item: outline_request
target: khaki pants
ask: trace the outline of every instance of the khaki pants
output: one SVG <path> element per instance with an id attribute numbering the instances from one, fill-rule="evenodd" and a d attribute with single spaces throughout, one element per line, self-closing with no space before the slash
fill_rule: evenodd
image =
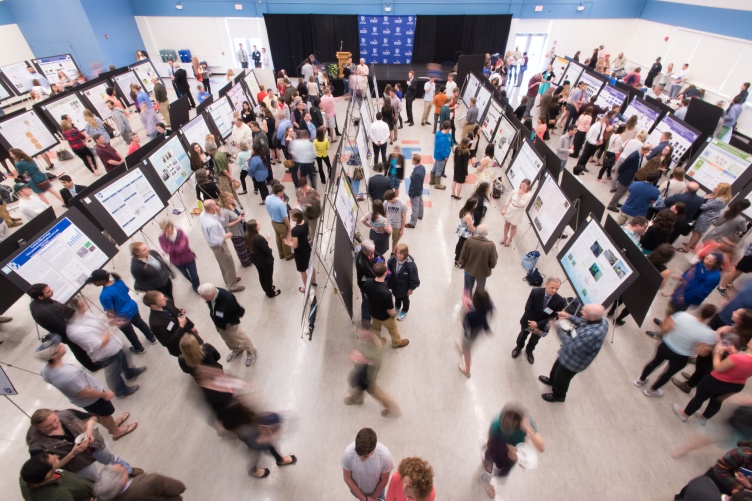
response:
<path id="1" fill-rule="evenodd" d="M 391 252 L 394 253 L 395 249 L 401 238 L 400 233 L 400 228 L 393 228 L 393 231 L 391 235 L 391 241 L 392 243 Z"/>
<path id="2" fill-rule="evenodd" d="M 236 325 L 229 325 L 224 329 L 217 327 L 217 330 L 229 349 L 235 352 L 241 351 L 246 351 L 251 354 L 257 353 L 249 337 L 244 332 L 240 323 Z"/>
<path id="3" fill-rule="evenodd" d="M 230 253 L 229 248 L 225 241 L 221 247 L 210 247 L 219 265 L 225 284 L 228 289 L 234 288 L 237 283 L 237 276 L 234 261 Z"/>
<path id="4" fill-rule="evenodd" d="M 432 102 L 426 101 L 424 101 L 424 108 L 421 120 L 421 124 L 428 123 L 428 119 L 430 111 L 432 110 L 433 106 Z"/>
<path id="5" fill-rule="evenodd" d="M 223 174 L 222 174 L 218 176 L 219 178 L 219 186 L 220 192 L 228 192 L 232 193 L 233 197 L 237 203 L 239 208 L 242 210 L 243 208 L 238 196 L 237 192 L 233 186 L 229 178 Z"/>
<path id="6" fill-rule="evenodd" d="M 475 128 L 476 124 L 465 124 L 462 129 L 461 134 L 461 139 L 467 138 L 468 136 L 473 130 Z"/>
<path id="7" fill-rule="evenodd" d="M 284 223 L 280 223 L 272 222 L 272 226 L 274 230 L 276 238 L 276 242 L 278 253 L 280 259 L 290 259 L 293 255 L 292 248 L 285 244 L 283 241 L 288 235 L 288 227 Z"/>
<path id="8" fill-rule="evenodd" d="M 629 216 L 620 211 L 617 216 L 616 220 L 619 225 L 622 226 L 627 223 L 628 220 L 632 218 Z"/>
<path id="9" fill-rule="evenodd" d="M 364 393 L 367 392 L 377 400 L 391 414 L 398 415 L 400 411 L 399 407 L 389 394 L 388 394 L 374 382 L 365 391 L 358 387 L 353 389 L 350 397 L 355 404 L 362 404 L 364 399 Z"/>
<path id="10" fill-rule="evenodd" d="M 169 100 L 164 102 L 158 102 L 158 108 L 159 112 L 163 117 L 164 122 L 167 127 L 171 126 L 169 111 Z"/>
<path id="11" fill-rule="evenodd" d="M 390 335 L 393 346 L 398 344 L 401 340 L 398 328 L 396 319 L 393 317 L 383 321 L 372 317 L 372 329 L 374 333 L 377 337 L 381 337 L 380 336 L 382 325 L 386 328 Z"/>

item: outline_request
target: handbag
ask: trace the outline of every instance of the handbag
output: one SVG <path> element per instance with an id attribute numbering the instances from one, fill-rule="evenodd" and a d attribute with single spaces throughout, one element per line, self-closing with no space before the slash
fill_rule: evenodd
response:
<path id="1" fill-rule="evenodd" d="M 526 253 L 522 260 L 522 264 L 525 269 L 529 272 L 535 268 L 540 257 L 540 252 L 536 250 Z"/>
<path id="2" fill-rule="evenodd" d="M 320 216 L 321 212 L 321 204 L 319 199 L 313 199 L 310 204 L 307 208 L 305 212 L 307 219 L 311 220 L 316 219 Z"/>
<path id="3" fill-rule="evenodd" d="M 61 148 L 55 152 L 57 159 L 57 160 L 61 161 L 70 160 L 74 158 L 73 154 L 65 148 Z"/>
<path id="4" fill-rule="evenodd" d="M 241 182 L 236 179 L 232 179 L 232 182 L 231 182 L 233 190 L 237 190 L 241 188 Z"/>
<path id="5" fill-rule="evenodd" d="M 115 137 L 115 131 L 113 127 L 106 122 L 103 122 L 103 126 L 106 131 L 111 138 L 114 137 Z"/>
<path id="6" fill-rule="evenodd" d="M 363 179 L 364 179 L 364 171 L 362 167 L 359 166 L 354 169 L 352 177 L 353 181 L 359 181 Z"/>
<path id="7" fill-rule="evenodd" d="M 35 183 L 38 188 L 42 191 L 46 191 L 50 189 L 51 185 L 50 181 L 47 179 L 43 180 L 45 181 L 37 182 Z"/>
<path id="8" fill-rule="evenodd" d="M 292 169 L 294 166 L 294 162 L 291 160 L 284 160 L 283 162 L 283 166 L 287 169 Z"/>

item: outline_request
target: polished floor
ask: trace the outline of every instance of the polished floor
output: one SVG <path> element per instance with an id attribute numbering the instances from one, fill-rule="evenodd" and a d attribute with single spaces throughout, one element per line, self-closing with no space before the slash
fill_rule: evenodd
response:
<path id="1" fill-rule="evenodd" d="M 452 266 L 460 202 L 450 200 L 449 191 L 430 190 L 424 219 L 403 237 L 420 270 L 421 285 L 414 294 L 409 315 L 398 326 L 411 345 L 401 350 L 386 349 L 380 384 L 401 406 L 402 417 L 383 418 L 375 401 L 367 398 L 363 407 L 346 407 L 342 400 L 347 394 L 348 354 L 354 345 L 354 327 L 333 287 L 326 287 L 322 269 L 318 275 L 320 309 L 312 342 L 301 338 L 301 315 L 304 304 L 293 262 L 276 262 L 274 280 L 282 294 L 274 300 L 264 297 L 253 268 L 238 271 L 247 290 L 236 295 L 247 311 L 242 323 L 258 349 L 258 361 L 247 369 L 240 359 L 225 365 L 226 370 L 251 383 L 259 408 L 285 412 L 289 426 L 279 448 L 283 454 L 295 453 L 300 460 L 295 467 L 277 469 L 269 456 L 262 460 L 273 472 L 266 480 L 248 478 L 247 452 L 240 442 L 219 438 L 210 426 L 208 411 L 192 379 L 181 372 L 175 359 L 160 346 L 147 345 L 146 354 L 133 357 L 136 364 L 149 368 L 139 380 L 140 392 L 115 403 L 118 411 L 129 411 L 140 426 L 132 435 L 109 445 L 132 465 L 178 478 L 187 484 L 185 500 L 352 500 L 342 478 L 340 455 L 361 427 L 372 427 L 391 452 L 396 464 L 406 456 L 422 456 L 434 466 L 437 500 L 479 500 L 488 498 L 478 483 L 481 447 L 492 419 L 507 402 L 517 401 L 532 414 L 547 445 L 536 471 L 514 470 L 504 486 L 497 488 L 497 500 L 669 500 L 689 479 L 704 472 L 724 450 L 714 445 L 675 461 L 669 451 L 705 430 L 693 419 L 682 425 L 671 411 L 671 402 L 686 403 L 687 396 L 669 383 L 662 399 L 648 399 L 632 383 L 657 347 L 630 318 L 608 341 L 592 366 L 573 380 L 566 404 L 549 404 L 539 397 L 547 389 L 536 377 L 549 372 L 559 345 L 553 336 L 543 339 L 535 352 L 535 364 L 510 357 L 529 287 L 523 280 L 522 255 L 536 246 L 535 234 L 523 223 L 512 247 L 498 247 L 500 262 L 486 285 L 497 306 L 492 335 L 477 342 L 470 380 L 457 371 L 459 357 L 453 342 L 460 333 L 462 272 Z M 15 405 L 28 414 L 41 407 L 70 408 L 68 400 L 39 377 L 40 362 L 33 357 L 38 338 L 24 298 L 6 313 L 15 319 L 0 327 L 0 362 L 20 394 L 0 402 L 0 491 L 4 500 L 20 500 L 16 475 L 27 454 L 24 440 L 29 420 Z M 224 358 L 228 351 L 211 324 L 206 307 L 180 275 L 175 280 L 176 303 L 187 310 L 205 340 L 215 345 Z M 197 217 L 170 216 L 189 236 L 198 260 L 201 280 L 221 283 L 220 270 L 202 238 Z M 434 145 L 430 128 L 417 125 L 400 130 L 401 144 L 430 158 Z M 267 216 L 251 192 L 242 197 L 248 213 L 264 222 L 263 235 L 271 231 Z M 500 200 L 494 200 L 487 217 L 493 241 L 501 240 Z M 84 185 L 92 180 L 77 158 L 59 167 Z M 108 268 L 119 272 L 132 285 L 125 246 Z M 548 276 L 563 275 L 553 252 L 539 261 L 539 268 Z M 605 201 L 608 189 L 590 174 L 582 181 Z M 155 222 L 144 227 L 144 235 L 155 242 L 159 230 Z M 181 195 L 187 206 L 195 203 L 191 187 L 186 184 Z M 679 255 L 670 266 L 677 271 L 686 267 L 686 257 Z M 709 426 L 721 423 L 731 408 L 730 401 Z M 89 286 L 82 292 L 96 302 L 98 290 Z M 662 313 L 665 299 L 659 296 L 652 311 Z M 338 114 L 344 120 L 345 104 L 339 103 Z M 414 105 L 418 121 L 422 102 Z M 561 290 L 571 296 L 567 283 Z"/>

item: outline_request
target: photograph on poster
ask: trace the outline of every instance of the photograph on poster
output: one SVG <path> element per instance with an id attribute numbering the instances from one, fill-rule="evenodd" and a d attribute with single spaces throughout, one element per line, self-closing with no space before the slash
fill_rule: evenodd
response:
<path id="1" fill-rule="evenodd" d="M 587 85 L 587 92 L 588 96 L 592 97 L 598 94 L 605 83 L 605 81 L 590 73 L 586 71 L 583 71 L 580 76 L 580 77 L 575 85 L 577 85 L 581 82 L 585 82 Z"/>
<path id="2" fill-rule="evenodd" d="M 258 104 L 256 101 L 257 96 L 260 91 L 260 87 L 257 79 L 255 74 L 255 70 L 254 70 L 247 73 L 244 77 L 247 86 L 251 94 L 251 103 L 253 107 L 253 103 Z"/>
<path id="3" fill-rule="evenodd" d="M 253 106 L 249 100 L 241 83 L 238 82 L 231 87 L 228 91 L 226 95 L 230 100 L 235 111 L 242 112 L 243 108 L 243 102 L 247 101 Z"/>
<path id="4" fill-rule="evenodd" d="M 495 144 L 494 157 L 496 161 L 499 165 L 502 165 L 515 139 L 517 132 L 517 130 L 513 124 L 502 114 L 499 121 L 499 126 L 494 140 Z"/>
<path id="5" fill-rule="evenodd" d="M 190 148 L 192 144 L 197 143 L 203 148 L 205 148 L 206 138 L 207 135 L 211 134 L 209 127 L 203 114 L 202 115 L 198 115 L 180 129 L 180 133 L 185 137 L 187 145 Z"/>
<path id="6" fill-rule="evenodd" d="M 527 209 L 527 214 L 535 232 L 546 253 L 548 253 L 560 236 L 564 228 L 575 213 L 575 208 L 564 194 L 552 176 L 546 173 L 543 178 Z"/>
<path id="7" fill-rule="evenodd" d="M 336 196 L 336 205 L 337 212 L 344 225 L 350 241 L 352 242 L 357 225 L 357 216 L 358 208 L 356 200 L 352 192 L 347 176 L 341 175 L 339 178 L 339 184 Z"/>
<path id="8" fill-rule="evenodd" d="M 4 66 L 0 66 L 0 70 L 14 89 L 15 89 L 18 95 L 22 95 L 32 90 L 32 77 L 28 70 L 29 66 L 25 61 L 19 62 Z"/>
<path id="9" fill-rule="evenodd" d="M 148 157 L 149 163 L 168 189 L 170 194 L 174 194 L 190 176 L 192 172 L 190 158 L 186 152 L 177 135 L 173 135 L 170 139 L 166 141 L 163 145 Z"/>
<path id="10" fill-rule="evenodd" d="M 113 77 L 113 78 L 124 99 L 125 103 L 129 106 L 135 104 L 132 99 L 130 94 L 131 88 L 131 84 L 141 84 L 137 75 L 132 70 L 127 72 Z"/>
<path id="11" fill-rule="evenodd" d="M 54 122 L 59 124 L 62 116 L 67 114 L 70 118 L 74 126 L 82 132 L 86 125 L 83 113 L 86 108 L 84 104 L 75 93 L 70 93 L 56 100 L 50 102 L 40 107 L 48 113 Z"/>
<path id="12" fill-rule="evenodd" d="M 626 119 L 628 119 L 635 115 L 637 116 L 637 130 L 640 131 L 642 130 L 649 131 L 653 126 L 661 114 L 661 111 L 636 96 L 635 96 L 629 104 L 623 114 Z"/>
<path id="13" fill-rule="evenodd" d="M 712 192 L 719 183 L 726 183 L 733 185 L 752 164 L 752 155 L 720 141 L 716 138 L 712 138 L 701 153 L 697 156 L 687 170 L 687 175 L 700 184 L 705 189 Z"/>
<path id="14" fill-rule="evenodd" d="M 579 78 L 584 69 L 582 66 L 574 62 L 570 62 L 566 70 L 562 75 L 561 79 L 559 81 L 559 85 L 565 81 L 569 81 L 573 90 L 575 86 L 575 83 Z"/>
<path id="15" fill-rule="evenodd" d="M 123 176 L 93 195 L 114 220 L 117 225 L 127 237 L 131 236 L 161 211 L 165 206 L 148 180 L 140 169 L 128 170 Z"/>
<path id="16" fill-rule="evenodd" d="M 700 135 L 698 131 L 671 115 L 665 115 L 650 134 L 646 142 L 654 146 L 659 144 L 661 136 L 666 131 L 671 132 L 672 137 L 669 142 L 674 148 L 672 155 L 672 160 L 671 168 L 673 169 L 678 163 L 685 153 L 689 150 Z"/>
<path id="17" fill-rule="evenodd" d="M 602 89 L 596 100 L 595 104 L 601 108 L 609 109 L 610 110 L 612 106 L 617 106 L 621 107 L 628 96 L 626 93 L 612 86 L 607 84 Z"/>
<path id="18" fill-rule="evenodd" d="M 6 276 L 14 272 L 28 284 L 42 283 L 47 284 L 55 291 L 56 301 L 66 302 L 80 289 L 93 270 L 100 269 L 108 260 L 108 256 L 75 224 L 69 218 L 64 217 L 6 264 L 2 271 Z"/>
<path id="19" fill-rule="evenodd" d="M 107 106 L 106 101 L 111 98 L 106 94 L 106 90 L 109 86 L 109 83 L 103 82 L 84 90 L 83 93 L 95 109 L 102 120 L 108 120 L 112 115 L 112 113 Z"/>
<path id="20" fill-rule="evenodd" d="M 557 82 L 559 81 L 566 71 L 570 61 L 563 57 L 559 56 L 555 56 L 551 61 L 552 69 L 555 76 Z"/>
<path id="21" fill-rule="evenodd" d="M 514 189 L 518 189 L 522 180 L 529 179 L 534 185 L 536 179 L 543 167 L 543 161 L 532 146 L 529 141 L 525 140 L 512 163 L 506 172 L 508 178 Z"/>
<path id="22" fill-rule="evenodd" d="M 50 83 L 57 83 L 60 79 L 57 71 L 63 71 L 66 76 L 72 81 L 78 77 L 79 69 L 70 54 L 61 55 L 42 58 L 31 60 Z"/>
<path id="23" fill-rule="evenodd" d="M 222 97 L 210 105 L 207 109 L 222 139 L 229 137 L 232 131 L 234 116 L 234 110 L 232 105 L 226 97 Z"/>
<path id="24" fill-rule="evenodd" d="M 484 86 L 480 86 L 478 92 L 476 105 L 479 111 L 479 119 L 484 119 L 484 113 L 487 107 L 489 102 L 491 101 L 492 95 L 491 91 Z"/>
<path id="25" fill-rule="evenodd" d="M 160 77 L 157 71 L 149 59 L 138 64 L 131 66 L 131 68 L 136 74 L 142 88 L 148 93 L 152 93 L 154 88 L 152 80 L 153 77 Z"/>
<path id="26" fill-rule="evenodd" d="M 487 113 L 481 125 L 481 130 L 487 141 L 491 142 L 501 117 L 503 113 L 501 104 L 495 100 L 492 99 Z"/>
<path id="27" fill-rule="evenodd" d="M 466 107 L 469 108 L 470 106 L 470 98 L 476 96 L 480 83 L 477 77 L 471 73 L 469 73 L 467 83 L 465 86 L 463 94 L 461 98 Z"/>
<path id="28" fill-rule="evenodd" d="M 573 289 L 584 304 L 604 304 L 631 283 L 636 277 L 630 264 L 616 247 L 596 220 L 592 220 L 573 236 L 558 256 L 559 262 L 571 284 Z"/>
<path id="29" fill-rule="evenodd" d="M 0 121 L 0 139 L 6 149 L 13 148 L 18 148 L 24 150 L 28 155 L 32 156 L 44 151 L 60 143 L 49 130 L 35 110 L 29 110 L 13 117 Z"/>

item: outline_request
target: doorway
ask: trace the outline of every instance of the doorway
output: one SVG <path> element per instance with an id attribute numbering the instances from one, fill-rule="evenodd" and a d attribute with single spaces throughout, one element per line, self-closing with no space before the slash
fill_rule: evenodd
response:
<path id="1" fill-rule="evenodd" d="M 545 43 L 547 35 L 546 33 L 516 33 L 514 43 L 514 47 L 519 49 L 520 53 L 527 52 L 528 58 L 528 67 L 525 75 L 533 75 L 537 72 L 543 70 L 542 64 L 543 60 Z"/>

